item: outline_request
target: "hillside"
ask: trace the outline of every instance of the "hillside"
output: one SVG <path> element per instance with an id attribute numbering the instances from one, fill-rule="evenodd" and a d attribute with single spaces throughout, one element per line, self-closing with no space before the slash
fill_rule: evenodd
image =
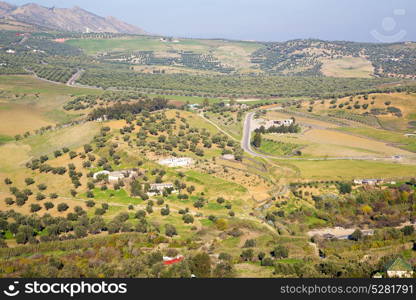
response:
<path id="1" fill-rule="evenodd" d="M 76 39 L 70 39 L 67 43 L 83 50 L 87 54 L 95 56 L 106 62 L 134 65 L 136 70 L 148 72 L 182 73 L 184 69 L 178 70 L 177 67 L 185 68 L 188 72 L 192 70 L 200 70 L 221 73 L 269 74 L 287 76 L 320 76 L 349 78 L 354 77 L 364 78 L 377 77 L 387 77 L 409 79 L 414 79 L 416 72 L 416 50 L 415 43 L 382 44 L 315 40 L 294 40 L 283 42 L 248 42 L 224 40 L 176 39 L 148 36 L 144 37 L 133 36 L 131 37 L 117 37 L 110 39 L 84 37 Z M 139 66 L 147 66 L 146 69 Z"/>
<path id="2" fill-rule="evenodd" d="M 113 17 L 103 17 L 96 15 L 76 6 L 72 8 L 48 8 L 32 3 L 21 6 L 14 6 L 4 2 L 0 2 L 0 18 L 7 23 L 20 22 L 27 24 L 58 31 L 81 32 L 105 32 L 114 33 L 137 34 L 146 34 L 143 30 L 139 28 L 121 21 Z"/>
<path id="3" fill-rule="evenodd" d="M 265 47 L 261 48 L 252 54 L 252 63 L 259 64 L 262 71 L 287 75 L 320 75 L 338 77 L 386 77 L 415 78 L 416 68 L 416 50 L 415 43 L 378 44 L 372 43 L 362 43 L 343 41 L 299 40 L 294 40 L 290 41 L 277 43 L 264 43 Z"/>

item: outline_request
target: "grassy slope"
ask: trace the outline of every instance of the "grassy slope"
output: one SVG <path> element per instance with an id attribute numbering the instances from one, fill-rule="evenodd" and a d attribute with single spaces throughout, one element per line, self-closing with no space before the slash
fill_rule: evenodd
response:
<path id="1" fill-rule="evenodd" d="M 159 37 L 150 37 L 128 37 L 113 39 L 75 39 L 67 41 L 68 44 L 83 49 L 88 55 L 94 55 L 100 52 L 105 52 L 124 51 L 128 52 L 135 51 L 154 51 L 164 55 L 170 55 L 166 52 L 170 50 L 183 51 L 191 51 L 204 54 L 211 54 L 217 58 L 225 65 L 231 66 L 242 71 L 250 70 L 252 66 L 250 59 L 251 53 L 261 47 L 259 43 L 245 42 L 240 42 L 216 40 L 200 40 L 182 39 L 177 43 L 167 42 L 162 42 Z"/>
<path id="2" fill-rule="evenodd" d="M 101 93 L 101 91 L 89 89 L 84 89 L 69 87 L 62 84 L 54 84 L 37 79 L 30 76 L 0 76 L 0 88 L 3 92 L 0 96 L 0 118 L 3 122 L 0 123 L 0 134 L 12 136 L 17 134 L 21 134 L 27 131 L 32 131 L 41 127 L 51 125 L 68 122 L 78 117 L 77 113 L 62 111 L 62 105 L 70 99 L 72 95 L 96 94 Z"/>

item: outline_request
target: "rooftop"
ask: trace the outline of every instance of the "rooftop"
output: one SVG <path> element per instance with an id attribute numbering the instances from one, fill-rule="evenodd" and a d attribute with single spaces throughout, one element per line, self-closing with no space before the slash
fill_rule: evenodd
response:
<path id="1" fill-rule="evenodd" d="M 403 260 L 402 258 L 396 258 L 395 260 L 388 265 L 387 266 L 387 271 L 413 271 L 413 269 L 411 265 Z"/>

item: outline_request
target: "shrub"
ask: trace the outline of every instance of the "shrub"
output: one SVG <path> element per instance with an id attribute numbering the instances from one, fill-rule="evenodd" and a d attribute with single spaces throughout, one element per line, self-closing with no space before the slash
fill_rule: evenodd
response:
<path id="1" fill-rule="evenodd" d="M 185 224 L 191 224 L 195 221 L 194 220 L 193 216 L 189 214 L 185 214 L 182 218 Z"/>
<path id="2" fill-rule="evenodd" d="M 166 236 L 171 237 L 175 236 L 176 234 L 177 236 L 177 231 L 175 227 L 174 226 L 170 224 L 166 224 L 165 227 L 165 232 Z"/>
<path id="3" fill-rule="evenodd" d="M 277 245 L 271 253 L 272 256 L 276 258 L 287 258 L 289 254 L 289 252 L 288 248 L 282 245 Z"/>
<path id="4" fill-rule="evenodd" d="M 13 199 L 9 197 L 8 197 L 6 198 L 5 199 L 5 203 L 10 206 L 11 205 L 13 205 L 15 203 Z"/>
<path id="5" fill-rule="evenodd" d="M 253 239 L 250 239 L 246 240 L 244 245 L 243 248 L 251 248 L 256 246 L 256 241 Z"/>
<path id="6" fill-rule="evenodd" d="M 95 206 L 95 202 L 92 200 L 88 200 L 87 202 L 86 200 L 86 206 L 90 208 L 91 208 Z"/>
<path id="7" fill-rule="evenodd" d="M 30 210 L 32 213 L 37 212 L 41 210 L 41 206 L 37 204 L 31 204 L 31 206 Z"/>
<path id="8" fill-rule="evenodd" d="M 54 208 L 54 204 L 51 202 L 46 202 L 45 204 L 44 202 L 44 206 L 46 210 L 50 210 L 50 209 Z"/>
<path id="9" fill-rule="evenodd" d="M 59 212 L 63 212 L 67 210 L 68 210 L 69 206 L 65 203 L 60 203 L 57 207 L 57 208 Z"/>

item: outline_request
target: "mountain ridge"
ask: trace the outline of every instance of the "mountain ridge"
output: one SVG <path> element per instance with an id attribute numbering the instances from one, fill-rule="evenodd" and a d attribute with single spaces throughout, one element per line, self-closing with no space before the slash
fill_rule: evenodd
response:
<path id="1" fill-rule="evenodd" d="M 112 16 L 104 17 L 97 15 L 77 6 L 70 8 L 45 7 L 34 3 L 29 3 L 19 6 L 13 5 L 6 2 L 0 1 L 0 19 L 11 21 L 19 22 L 59 31 L 80 32 L 93 32 L 100 33 L 107 32 L 112 33 L 135 34 L 147 34 L 144 30 L 140 28 L 122 21 Z"/>

